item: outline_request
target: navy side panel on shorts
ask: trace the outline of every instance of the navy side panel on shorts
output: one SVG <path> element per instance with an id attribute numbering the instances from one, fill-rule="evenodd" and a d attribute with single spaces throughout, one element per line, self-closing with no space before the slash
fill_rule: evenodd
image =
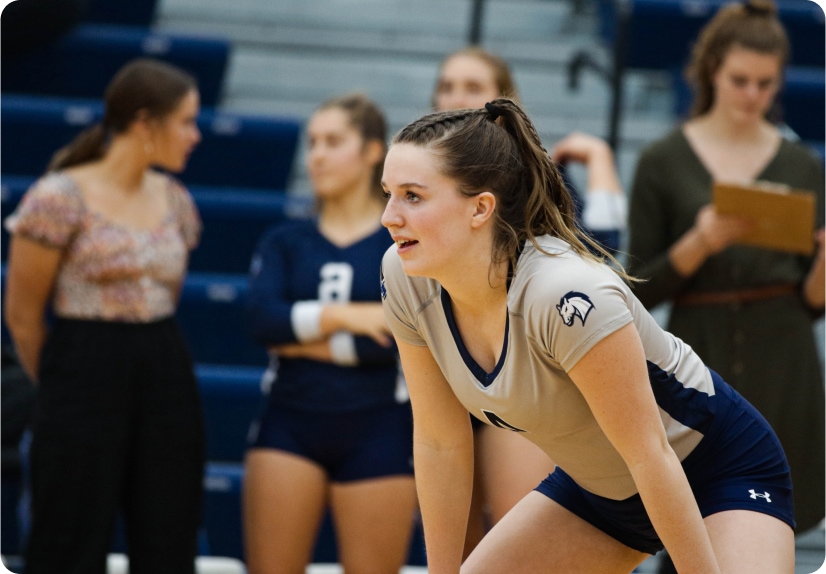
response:
<path id="1" fill-rule="evenodd" d="M 681 462 L 703 517 L 727 510 L 744 509 L 773 516 L 795 528 L 790 470 L 778 439 L 764 418 L 743 398 L 712 371 L 715 393 L 711 400 L 716 408 L 715 416 L 707 428 L 708 432 L 692 453 Z M 648 517 L 639 494 L 623 500 L 614 500 L 599 496 L 582 489 L 559 467 L 535 489 L 630 548 L 651 554 L 661 551 L 663 546 Z"/>

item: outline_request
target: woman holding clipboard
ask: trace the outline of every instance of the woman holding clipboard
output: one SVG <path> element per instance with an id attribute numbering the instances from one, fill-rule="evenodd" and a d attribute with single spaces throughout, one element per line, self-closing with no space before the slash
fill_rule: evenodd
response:
<path id="1" fill-rule="evenodd" d="M 635 285 L 635 294 L 649 308 L 671 299 L 674 304 L 667 329 L 689 344 L 704 360 L 762 413 L 776 431 L 791 465 L 798 533 L 814 526 L 824 517 L 824 400 L 822 374 L 811 322 L 824 311 L 823 167 L 807 148 L 786 139 L 770 119 L 789 52 L 787 36 L 776 15 L 776 7 L 767 0 L 752 0 L 723 8 L 700 34 L 687 72 L 696 94 L 690 120 L 644 151 L 637 166 L 630 203 L 630 273 L 649 281 Z M 768 181 L 815 192 L 817 205 L 813 257 L 738 244 L 751 225 L 748 220 L 718 213 L 712 202 L 713 184 L 751 184 L 757 181 Z"/>

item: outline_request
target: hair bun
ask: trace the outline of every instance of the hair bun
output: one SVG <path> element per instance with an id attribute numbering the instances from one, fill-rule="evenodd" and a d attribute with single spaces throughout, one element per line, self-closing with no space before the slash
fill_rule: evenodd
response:
<path id="1" fill-rule="evenodd" d="M 777 12 L 776 5 L 770 0 L 747 0 L 742 4 L 748 14 L 767 17 L 774 16 Z"/>

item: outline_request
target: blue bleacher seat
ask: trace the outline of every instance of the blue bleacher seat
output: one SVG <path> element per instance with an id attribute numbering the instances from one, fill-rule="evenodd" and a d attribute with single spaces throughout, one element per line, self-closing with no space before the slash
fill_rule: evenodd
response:
<path id="1" fill-rule="evenodd" d="M 203 522 L 206 532 L 208 549 L 211 555 L 231 557 L 244 560 L 243 545 L 241 495 L 244 471 L 243 465 L 239 463 L 209 462 L 206 467 L 204 479 L 204 507 Z"/>
<path id="2" fill-rule="evenodd" d="M 1 71 L 3 93 L 26 93 L 78 98 L 100 98 L 111 78 L 127 62 L 138 57 L 152 57 L 170 62 L 193 74 L 198 80 L 203 106 L 213 106 L 218 103 L 229 55 L 230 43 L 222 39 L 175 35 L 150 31 L 145 28 L 90 24 L 82 24 L 57 41 L 4 62 Z"/>
<path id="3" fill-rule="evenodd" d="M 256 367 L 260 370 L 267 365 L 268 359 L 265 350 L 251 340 L 247 334 L 243 310 L 243 302 L 248 284 L 245 276 L 191 273 L 186 279 L 176 317 L 194 360 L 203 363 Z M 0 268 L 0 280 L 4 297 L 7 268 L 5 262 Z M 0 330 L 3 344 L 8 344 L 11 340 L 3 320 Z"/>
<path id="4" fill-rule="evenodd" d="M 226 186 L 280 190 L 287 189 L 291 170 L 298 144 L 301 125 L 299 119 L 283 116 L 266 116 L 221 112 L 211 109 L 202 109 L 198 122 L 204 138 L 190 158 L 188 165 L 181 178 L 189 183 L 210 186 Z"/>
<path id="5" fill-rule="evenodd" d="M 88 0 L 82 19 L 87 22 L 147 27 L 151 25 L 156 8 L 157 0 L 131 0 L 127 2 L 114 2 L 110 0 Z"/>
<path id="6" fill-rule="evenodd" d="M 250 339 L 247 333 L 243 308 L 248 286 L 246 275 L 231 274 L 189 273 L 185 282 L 176 316 L 189 346 L 194 360 L 199 363 L 233 365 L 266 366 L 268 359 L 264 349 Z"/>
<path id="7" fill-rule="evenodd" d="M 782 112 L 781 118 L 802 140 L 821 141 L 826 137 L 826 114 L 824 107 L 826 100 L 826 75 L 823 67 L 812 67 L 790 66 L 785 71 L 785 78 L 780 97 Z M 673 67 L 672 75 L 675 97 L 674 96 L 675 113 L 681 117 L 687 117 L 692 98 L 691 92 L 682 75 L 682 70 Z"/>
<path id="8" fill-rule="evenodd" d="M 247 445 L 247 439 L 251 423 L 259 416 L 266 403 L 266 397 L 262 392 L 261 381 L 265 368 L 237 366 L 196 364 L 196 375 L 198 379 L 204 412 L 207 446 L 207 459 L 212 461 L 233 462 L 242 462 Z"/>
<path id="9" fill-rule="evenodd" d="M 569 84 L 576 87 L 580 69 L 586 66 L 598 71 L 611 85 L 612 97 L 607 138 L 610 145 L 615 148 L 620 140 L 619 129 L 623 107 L 622 94 L 626 68 L 666 71 L 684 67 L 690 59 L 690 51 L 701 29 L 729 0 L 598 0 L 601 39 L 609 46 L 612 53 L 610 66 L 596 61 L 587 50 L 576 53 L 569 63 Z M 779 18 L 786 28 L 791 46 L 791 65 L 821 67 L 826 63 L 826 54 L 823 48 L 826 35 L 824 12 L 818 4 L 809 0 L 776 0 Z"/>
<path id="10" fill-rule="evenodd" d="M 259 240 L 269 227 L 287 220 L 310 217 L 312 210 L 311 198 L 289 196 L 283 193 L 269 193 L 231 188 L 220 189 L 201 187 L 190 188 L 203 222 L 203 231 L 199 245 L 192 254 L 189 266 L 190 270 L 218 273 L 247 273 L 251 256 Z"/>
<path id="11" fill-rule="evenodd" d="M 179 177 L 189 185 L 224 186 L 273 190 L 286 189 L 299 138 L 300 122 L 293 118 L 228 113 L 203 108 L 197 122 L 204 138 L 191 157 L 186 169 Z M 0 128 L 4 144 L 0 150 L 0 164 L 4 173 L 31 176 L 43 173 L 53 153 L 66 144 L 78 133 L 102 118 L 103 106 L 100 100 L 54 98 L 22 95 L 4 95 L 0 103 Z"/>
<path id="12" fill-rule="evenodd" d="M 194 358 L 199 362 L 264 366 L 267 362 L 266 352 L 247 336 L 243 307 L 247 286 L 246 269 L 255 245 L 267 227 L 287 218 L 305 216 L 310 205 L 308 198 L 290 198 L 281 194 L 193 188 L 193 196 L 200 210 L 204 225 L 201 245 L 193 253 L 191 271 L 185 281 L 177 316 Z M 0 213 L 4 218 L 14 210 L 25 191 L 35 178 L 4 176 L 0 180 Z M 2 261 L 6 262 L 9 239 L 8 233 L 3 229 L 0 244 L 2 248 Z M 229 273 L 228 269 L 236 269 L 238 273 Z"/>
<path id="13" fill-rule="evenodd" d="M 192 254 L 189 264 L 189 270 L 217 273 L 247 273 L 250 259 L 259 239 L 270 226 L 287 220 L 310 217 L 312 210 L 311 198 L 289 196 L 283 193 L 231 188 L 215 188 L 200 186 L 189 187 L 198 208 L 203 224 L 202 236 L 199 244 Z M 14 210 L 22 196 L 35 179 L 34 177 L 2 176 L 0 180 L 0 217 L 4 218 Z M 3 227 L 0 237 L 0 260 L 7 261 L 8 234 Z"/>
<path id="14" fill-rule="evenodd" d="M 801 67 L 795 66 L 786 70 L 784 87 L 781 96 L 782 100 L 783 120 L 804 140 L 822 141 L 826 135 L 826 113 L 824 109 L 826 105 L 826 78 L 823 67 Z"/>
<path id="15" fill-rule="evenodd" d="M 629 16 L 628 43 L 626 47 L 625 66 L 631 68 L 667 70 L 675 66 L 681 67 L 687 63 L 690 49 L 702 27 L 730 0 L 599 0 L 600 26 L 600 35 L 609 45 L 613 45 L 620 33 L 618 15 L 624 11 Z M 808 0 L 777 0 L 778 14 L 787 30 L 792 48 L 792 64 L 804 66 L 823 66 L 826 61 L 824 53 L 824 12 L 817 4 Z"/>

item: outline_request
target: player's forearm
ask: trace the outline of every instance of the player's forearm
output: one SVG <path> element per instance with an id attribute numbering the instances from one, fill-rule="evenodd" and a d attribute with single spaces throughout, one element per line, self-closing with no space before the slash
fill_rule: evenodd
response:
<path id="1" fill-rule="evenodd" d="M 472 452 L 453 449 L 436 450 L 417 441 L 414 448 L 417 488 L 423 521 L 426 551 L 428 559 L 428 571 L 432 574 L 457 574 L 460 568 L 471 498 L 473 465 Z"/>
<path id="2" fill-rule="evenodd" d="M 720 572 L 710 541 L 697 505 L 683 470 L 673 451 L 663 456 L 651 457 L 648 463 L 643 462 L 631 467 L 632 472 L 643 502 L 656 531 L 671 556 L 678 571 L 682 574 L 712 574 Z"/>

